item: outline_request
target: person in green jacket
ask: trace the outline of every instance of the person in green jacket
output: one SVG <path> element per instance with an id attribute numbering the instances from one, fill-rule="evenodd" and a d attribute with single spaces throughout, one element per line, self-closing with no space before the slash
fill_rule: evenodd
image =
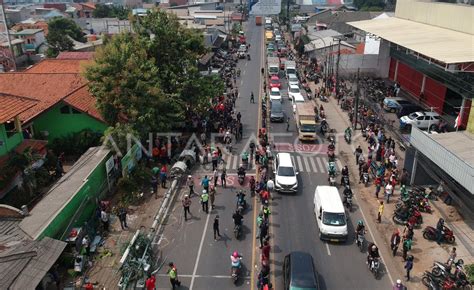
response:
<path id="1" fill-rule="evenodd" d="M 171 285 L 173 290 L 175 289 L 181 285 L 181 283 L 178 279 L 177 269 L 176 268 L 173 262 L 170 262 L 169 265 L 168 275 L 170 280 Z"/>

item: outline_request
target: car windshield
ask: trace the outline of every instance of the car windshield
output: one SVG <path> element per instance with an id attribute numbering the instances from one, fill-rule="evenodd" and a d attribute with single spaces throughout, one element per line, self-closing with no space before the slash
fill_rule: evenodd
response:
<path id="1" fill-rule="evenodd" d="M 289 76 L 289 81 L 292 82 L 298 81 L 297 77 L 293 76 L 291 76 L 290 78 Z"/>
<path id="2" fill-rule="evenodd" d="M 278 175 L 281 176 L 295 176 L 295 173 L 293 167 L 286 167 L 280 166 L 278 169 Z"/>
<path id="3" fill-rule="evenodd" d="M 271 91 L 271 96 L 280 96 L 280 95 L 279 91 Z"/>
<path id="4" fill-rule="evenodd" d="M 300 131 L 303 132 L 316 132 L 316 126 L 313 124 L 301 124 L 300 129 L 301 127 Z"/>
<path id="5" fill-rule="evenodd" d="M 272 79 L 271 82 L 273 84 L 278 84 L 279 83 L 279 79 Z"/>
<path id="6" fill-rule="evenodd" d="M 294 102 L 297 103 L 304 103 L 304 99 L 295 99 Z"/>
<path id="7" fill-rule="evenodd" d="M 415 112 L 416 113 L 409 114 L 408 117 L 409 119 L 413 120 L 419 117 L 421 115 L 419 114 Z"/>
<path id="8" fill-rule="evenodd" d="M 346 225 L 345 213 L 338 213 L 324 212 L 323 215 L 322 220 L 323 224 L 333 226 L 342 226 Z"/>
<path id="9" fill-rule="evenodd" d="M 299 88 L 290 88 L 290 92 L 293 93 L 299 93 L 300 92 Z"/>

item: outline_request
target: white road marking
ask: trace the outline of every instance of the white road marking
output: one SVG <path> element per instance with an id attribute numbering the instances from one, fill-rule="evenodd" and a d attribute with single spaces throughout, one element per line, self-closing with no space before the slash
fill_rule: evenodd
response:
<path id="1" fill-rule="evenodd" d="M 389 278 L 392 285 L 394 284 L 394 281 L 392 277 L 388 267 L 387 267 L 384 259 L 381 253 L 380 252 L 380 256 L 385 266 L 385 268 Z M 375 239 L 373 234 L 370 228 L 370 227 L 367 226 L 368 231 L 373 242 Z M 360 212 L 364 220 L 366 225 L 368 225 L 367 220 L 361 208 Z M 354 198 L 357 203 L 359 203 L 357 196 L 358 195 L 354 195 Z"/>
<path id="2" fill-rule="evenodd" d="M 316 164 L 314 160 L 314 158 L 310 158 L 310 162 L 313 172 L 317 173 L 318 171 Z"/>
<path id="3" fill-rule="evenodd" d="M 238 168 L 238 164 L 239 156 L 233 155 L 232 156 L 232 169 L 236 169 Z"/>
<path id="4" fill-rule="evenodd" d="M 330 248 L 329 247 L 328 243 L 325 243 L 328 255 L 331 256 Z"/>
<path id="5" fill-rule="evenodd" d="M 295 168 L 295 170 L 297 170 L 298 172 L 299 168 L 297 166 L 296 162 L 295 161 L 295 157 L 292 155 L 290 156 L 293 164 Z"/>
<path id="6" fill-rule="evenodd" d="M 343 167 L 342 163 L 339 159 L 337 160 L 336 161 L 336 165 L 339 170 L 341 170 Z"/>
<path id="7" fill-rule="evenodd" d="M 302 166 L 301 157 L 302 156 L 297 155 L 296 158 L 298 165 L 298 171 L 304 172 L 304 167 Z"/>
<path id="8" fill-rule="evenodd" d="M 304 157 L 303 155 L 302 159 L 303 157 L 303 163 L 304 161 L 305 168 L 307 172 L 311 172 L 311 169 L 308 162 L 308 157 Z"/>
<path id="9" fill-rule="evenodd" d="M 227 156 L 223 159 L 225 159 L 226 169 L 226 170 L 230 170 L 232 165 L 231 163 L 232 161 L 232 155 L 225 155 Z"/>
<path id="10" fill-rule="evenodd" d="M 200 258 L 205 237 L 207 230 L 208 225 L 210 217 L 210 214 L 207 214 L 206 222 L 203 231 L 197 255 L 196 260 L 191 278 L 189 289 L 192 290 L 193 288 L 194 281 L 196 277 L 196 274 Z"/>
<path id="11" fill-rule="evenodd" d="M 325 172 L 325 168 L 323 164 L 323 160 L 321 158 L 317 158 L 316 160 L 317 162 L 321 173 L 324 173 Z"/>

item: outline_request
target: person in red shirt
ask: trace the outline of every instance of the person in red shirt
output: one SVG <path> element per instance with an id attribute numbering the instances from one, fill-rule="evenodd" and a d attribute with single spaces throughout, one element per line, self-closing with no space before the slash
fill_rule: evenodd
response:
<path id="1" fill-rule="evenodd" d="M 85 286 L 85 290 L 93 290 L 93 288 L 94 288 L 92 283 L 90 282 L 88 282 Z"/>
<path id="2" fill-rule="evenodd" d="M 146 285 L 145 285 L 147 290 L 155 290 L 156 288 L 155 283 L 156 285 L 156 280 L 155 276 L 149 274 L 148 277 L 148 279 L 146 281 Z"/>

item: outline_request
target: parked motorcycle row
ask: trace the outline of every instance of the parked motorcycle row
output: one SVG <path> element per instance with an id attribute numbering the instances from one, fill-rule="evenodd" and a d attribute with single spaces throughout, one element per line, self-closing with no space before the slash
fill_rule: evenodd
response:
<path id="1" fill-rule="evenodd" d="M 431 271 L 425 271 L 422 277 L 422 282 L 428 289 L 433 290 L 447 290 L 454 289 L 471 290 L 472 286 L 469 282 L 466 274 L 463 269 L 464 262 L 461 258 L 456 262 L 450 259 L 448 263 L 434 262 Z"/>

